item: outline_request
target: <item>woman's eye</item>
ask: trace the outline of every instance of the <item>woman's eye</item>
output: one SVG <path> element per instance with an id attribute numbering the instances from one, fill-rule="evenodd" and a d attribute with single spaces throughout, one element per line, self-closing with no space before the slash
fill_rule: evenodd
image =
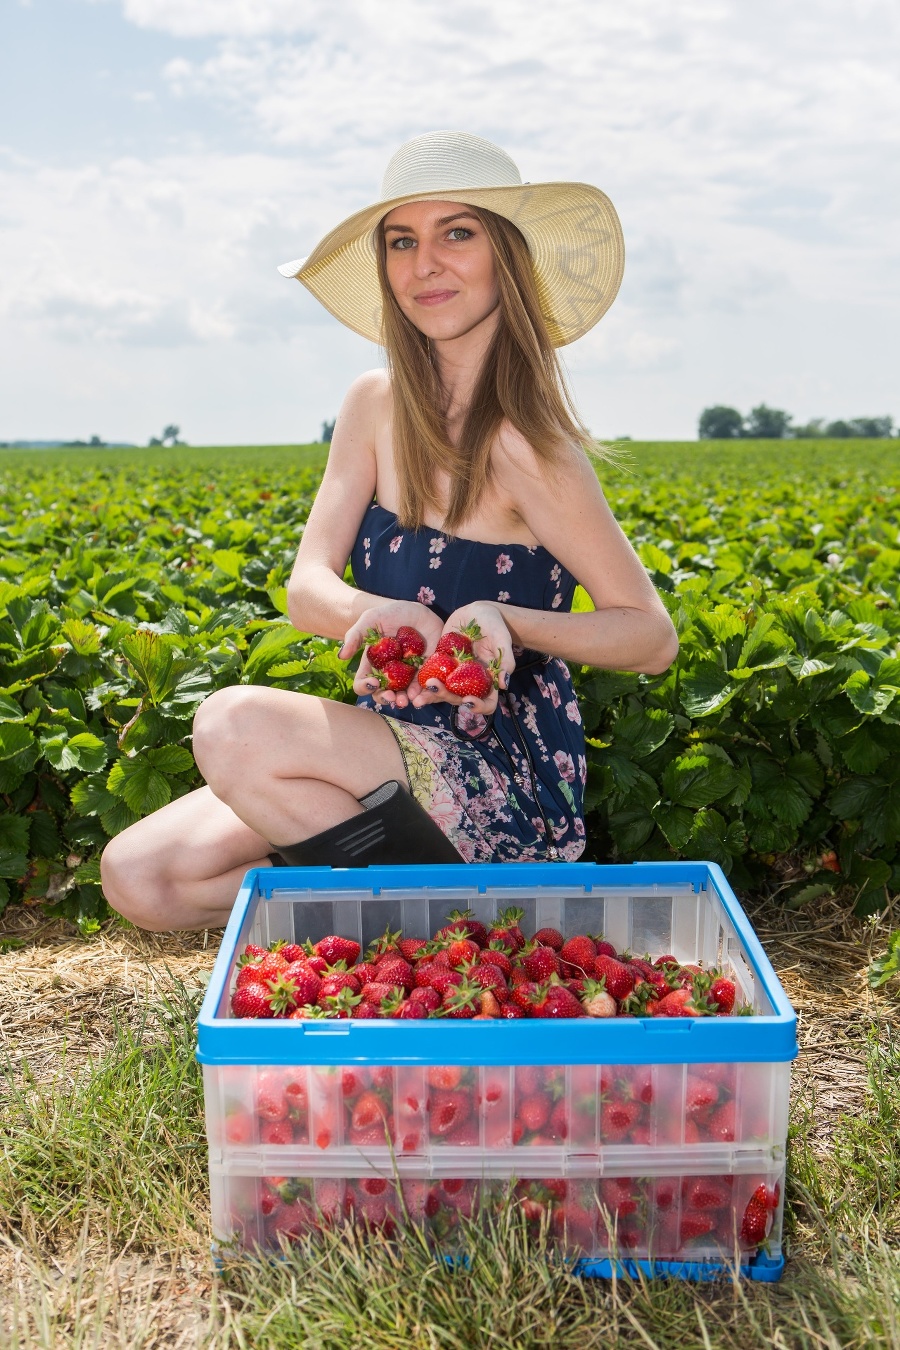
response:
<path id="1" fill-rule="evenodd" d="M 412 238 L 408 236 L 402 236 L 392 241 L 392 242 L 390 247 L 395 250 L 406 251 L 406 246 L 409 245 L 410 247 L 414 246 L 414 242 Z"/>
<path id="2" fill-rule="evenodd" d="M 449 233 L 449 238 L 454 239 L 454 237 L 461 239 L 472 237 L 472 231 L 464 227 L 454 227 Z"/>

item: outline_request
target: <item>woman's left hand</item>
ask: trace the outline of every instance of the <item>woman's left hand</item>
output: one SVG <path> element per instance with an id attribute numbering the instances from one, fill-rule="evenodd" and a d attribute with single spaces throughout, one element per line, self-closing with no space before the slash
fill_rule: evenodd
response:
<path id="1" fill-rule="evenodd" d="M 473 643 L 473 655 L 486 665 L 499 660 L 498 682 L 501 689 L 508 687 L 509 679 L 515 667 L 511 637 L 502 613 L 502 606 L 491 602 L 475 602 L 459 608 L 449 616 L 444 626 L 442 635 L 459 631 L 474 621 L 481 630 L 481 637 Z M 498 699 L 498 692 L 495 686 L 485 698 L 463 697 L 450 693 L 442 682 L 433 676 L 424 688 L 419 684 L 410 701 L 417 708 L 431 703 L 444 702 L 464 706 L 474 712 L 489 714 L 495 710 Z"/>

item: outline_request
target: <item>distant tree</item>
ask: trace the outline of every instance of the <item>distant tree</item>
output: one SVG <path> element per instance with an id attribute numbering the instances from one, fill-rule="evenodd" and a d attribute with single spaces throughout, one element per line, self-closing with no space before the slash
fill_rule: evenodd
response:
<path id="1" fill-rule="evenodd" d="M 336 422 L 336 418 L 331 420 L 323 422 L 322 426 L 321 441 L 324 443 L 331 443 Z"/>
<path id="2" fill-rule="evenodd" d="M 148 447 L 160 447 L 163 443 L 161 439 L 157 437 L 151 437 L 148 442 Z"/>
<path id="3" fill-rule="evenodd" d="M 886 438 L 891 437 L 893 428 L 893 417 L 865 417 L 852 419 L 846 424 L 849 428 L 848 433 L 828 432 L 835 435 L 846 434 L 854 437 L 867 438 Z"/>
<path id="4" fill-rule="evenodd" d="M 791 431 L 792 437 L 803 439 L 822 439 L 826 434 L 824 420 L 820 418 L 818 419 L 812 419 L 806 424 L 794 426 Z"/>
<path id="5" fill-rule="evenodd" d="M 92 435 L 88 444 L 92 447 L 101 447 L 105 444 L 101 438 L 97 435 Z"/>
<path id="6" fill-rule="evenodd" d="M 705 408 L 699 419 L 699 439 L 732 439 L 740 436 L 742 432 L 744 421 L 743 417 L 736 409 L 721 405 Z"/>
<path id="7" fill-rule="evenodd" d="M 770 408 L 763 403 L 752 409 L 746 420 L 744 436 L 748 438 L 761 439 L 782 439 L 790 434 L 791 414 L 781 410 Z"/>

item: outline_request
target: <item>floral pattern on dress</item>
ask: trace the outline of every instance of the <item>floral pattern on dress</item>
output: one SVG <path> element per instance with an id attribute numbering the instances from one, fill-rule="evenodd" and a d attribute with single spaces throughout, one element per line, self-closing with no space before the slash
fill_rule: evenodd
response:
<path id="1" fill-rule="evenodd" d="M 502 553 L 497 556 L 496 563 L 496 569 L 499 574 L 505 574 L 512 570 L 513 562 L 507 553 Z"/>

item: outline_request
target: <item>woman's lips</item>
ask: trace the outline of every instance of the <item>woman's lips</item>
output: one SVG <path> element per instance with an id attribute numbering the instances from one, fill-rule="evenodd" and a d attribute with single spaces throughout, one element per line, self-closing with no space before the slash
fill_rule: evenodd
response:
<path id="1" fill-rule="evenodd" d="M 415 298 L 416 303 L 427 305 L 436 305 L 452 298 L 457 293 L 451 290 L 442 290 L 418 294 Z"/>

